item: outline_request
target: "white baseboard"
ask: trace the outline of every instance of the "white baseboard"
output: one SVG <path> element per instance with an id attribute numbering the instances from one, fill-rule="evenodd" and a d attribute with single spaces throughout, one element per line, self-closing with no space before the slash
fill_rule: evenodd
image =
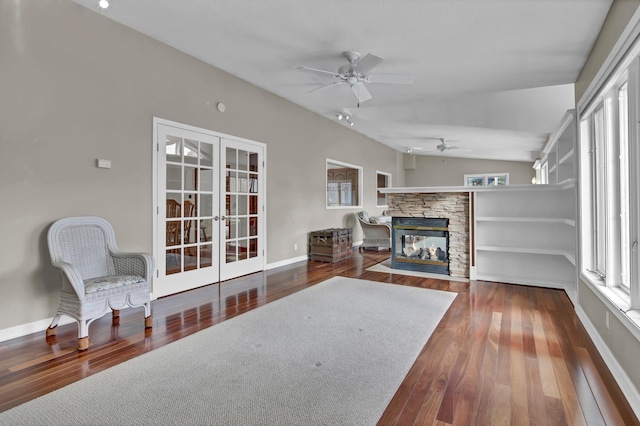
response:
<path id="1" fill-rule="evenodd" d="M 51 323 L 53 317 L 45 319 L 0 330 L 0 342 L 1 342 L 15 338 L 25 336 L 34 333 L 41 332 L 47 329 Z M 59 325 L 63 325 L 76 322 L 72 317 L 62 316 L 58 324 Z M 44 334 L 42 338 L 45 338 Z"/>
<path id="2" fill-rule="evenodd" d="M 579 305 L 575 307 L 575 311 L 601 356 L 607 365 L 618 385 L 622 391 L 637 417 L 640 417 L 640 393 L 624 370 L 620 365 L 596 329 L 583 309 Z"/>
<path id="3" fill-rule="evenodd" d="M 308 255 L 302 255 L 304 256 L 300 256 L 293 258 L 287 259 L 280 261 L 272 263 L 267 264 L 266 266 L 266 270 L 269 270 L 299 262 L 308 260 Z"/>

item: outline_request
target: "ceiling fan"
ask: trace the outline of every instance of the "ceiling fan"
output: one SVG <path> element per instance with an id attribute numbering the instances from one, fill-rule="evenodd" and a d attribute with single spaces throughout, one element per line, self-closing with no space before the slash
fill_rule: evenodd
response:
<path id="1" fill-rule="evenodd" d="M 407 153 L 413 154 L 413 151 L 432 152 L 438 151 L 439 152 L 446 152 L 451 150 L 470 151 L 468 150 L 462 150 L 458 147 L 449 144 L 446 138 L 429 138 L 432 139 L 437 139 L 441 142 L 433 149 L 426 149 L 418 147 L 407 148 Z"/>
<path id="2" fill-rule="evenodd" d="M 346 51 L 342 53 L 347 59 L 349 63 L 340 67 L 337 72 L 302 66 L 296 69 L 313 72 L 325 75 L 331 75 L 335 81 L 306 92 L 305 94 L 344 84 L 348 84 L 356 97 L 359 103 L 364 102 L 372 98 L 372 96 L 366 87 L 364 83 L 377 84 L 402 84 L 407 85 L 413 83 L 414 76 L 408 75 L 386 74 L 368 74 L 369 71 L 382 62 L 384 58 L 370 53 L 362 57 L 359 52 L 351 51 Z"/>

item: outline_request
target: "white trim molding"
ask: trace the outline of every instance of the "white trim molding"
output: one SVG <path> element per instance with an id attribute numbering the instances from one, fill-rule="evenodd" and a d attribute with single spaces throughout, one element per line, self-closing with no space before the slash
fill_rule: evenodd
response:
<path id="1" fill-rule="evenodd" d="M 53 317 L 40 320 L 29 323 L 16 326 L 1 330 L 0 331 L 0 342 L 1 342 L 35 333 L 42 332 L 48 328 L 52 321 Z M 63 325 L 77 322 L 72 317 L 63 316 L 57 325 Z M 43 333 L 42 338 L 45 339 L 46 337 Z"/>
<path id="2" fill-rule="evenodd" d="M 626 398 L 637 417 L 640 417 L 640 393 L 608 347 L 590 320 L 587 314 L 580 306 L 576 306 L 575 311 L 577 315 L 607 366 Z"/>

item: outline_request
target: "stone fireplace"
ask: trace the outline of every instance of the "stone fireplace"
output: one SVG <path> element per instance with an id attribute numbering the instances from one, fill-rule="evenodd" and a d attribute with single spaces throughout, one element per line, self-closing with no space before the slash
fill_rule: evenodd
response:
<path id="1" fill-rule="evenodd" d="M 443 218 L 448 219 L 448 249 L 449 275 L 453 277 L 460 277 L 469 278 L 471 261 L 470 252 L 470 211 L 469 192 L 388 192 L 388 209 L 387 214 L 394 217 L 417 218 Z"/>
<path id="2" fill-rule="evenodd" d="M 448 248 L 449 244 L 448 219 L 434 218 L 419 218 L 393 217 L 392 222 L 392 268 L 449 275 Z"/>

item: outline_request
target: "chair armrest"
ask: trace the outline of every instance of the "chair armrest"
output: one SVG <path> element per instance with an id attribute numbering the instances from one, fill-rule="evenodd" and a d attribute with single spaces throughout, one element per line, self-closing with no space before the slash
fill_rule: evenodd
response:
<path id="1" fill-rule="evenodd" d="M 111 254 L 114 265 L 115 271 L 117 275 L 135 275 L 144 277 L 150 284 L 154 266 L 153 257 L 146 253 L 129 253 L 117 251 L 111 251 Z"/>
<path id="2" fill-rule="evenodd" d="M 75 291 L 79 298 L 83 298 L 85 295 L 84 281 L 78 269 L 70 263 L 61 261 L 52 262 L 53 266 L 60 268 L 62 272 Z"/>

